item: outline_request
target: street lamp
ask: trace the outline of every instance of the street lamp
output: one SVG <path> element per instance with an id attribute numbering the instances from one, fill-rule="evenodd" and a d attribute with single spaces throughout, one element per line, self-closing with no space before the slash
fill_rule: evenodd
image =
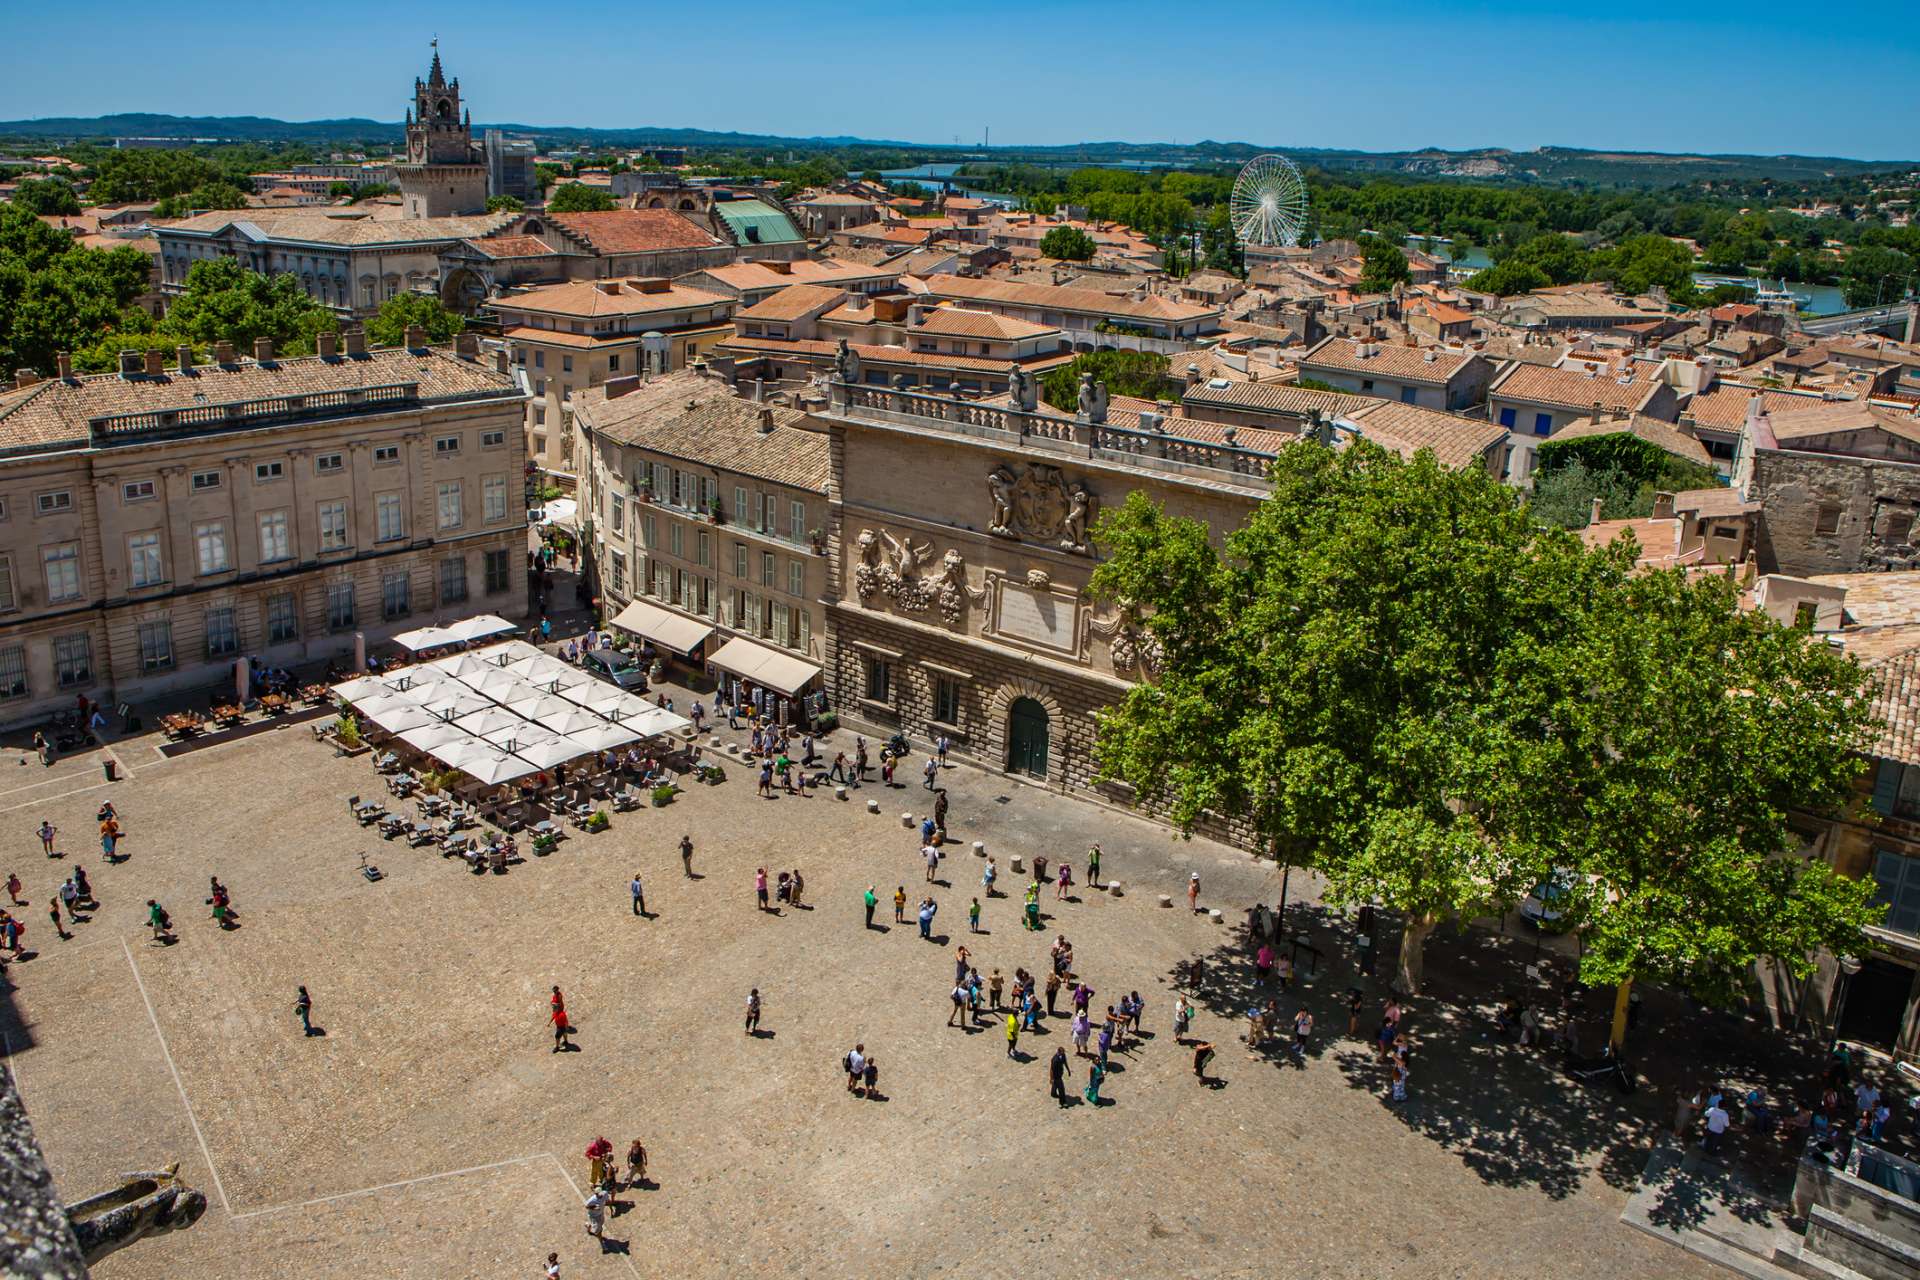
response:
<path id="1" fill-rule="evenodd" d="M 1838 957 L 1839 977 L 1836 985 L 1835 1002 L 1829 1045 L 1829 1056 L 1837 1047 L 1843 1018 L 1852 978 L 1860 972 L 1862 965 L 1858 958 L 1850 955 Z"/>

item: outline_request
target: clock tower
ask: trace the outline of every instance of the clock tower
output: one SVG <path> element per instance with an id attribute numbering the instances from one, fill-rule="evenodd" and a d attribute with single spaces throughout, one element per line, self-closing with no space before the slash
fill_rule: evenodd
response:
<path id="1" fill-rule="evenodd" d="M 416 77 L 413 102 L 405 126 L 407 161 L 394 169 L 408 218 L 422 218 L 484 213 L 487 196 L 487 173 L 484 157 L 477 152 L 472 140 L 470 114 L 462 107 L 459 80 L 447 81 L 444 74 L 436 42 L 429 75 L 424 81 Z"/>

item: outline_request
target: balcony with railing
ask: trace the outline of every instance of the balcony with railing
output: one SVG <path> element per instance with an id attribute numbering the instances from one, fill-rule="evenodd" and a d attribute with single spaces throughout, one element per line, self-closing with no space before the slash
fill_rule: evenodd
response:
<path id="1" fill-rule="evenodd" d="M 827 415 L 951 434 L 993 443 L 1009 449 L 1052 454 L 1157 471 L 1175 478 L 1264 489 L 1275 454 L 1230 443 L 1218 443 L 1170 432 L 1154 414 L 1142 414 L 1138 428 L 921 392 L 867 386 L 835 380 Z"/>
<path id="2" fill-rule="evenodd" d="M 160 437 L 202 434 L 308 420 L 319 420 L 401 409 L 422 404 L 418 383 L 405 382 L 213 404 L 203 404 L 98 416 L 88 420 L 90 441 L 96 448 Z M 491 398 L 501 393 L 490 390 L 431 396 L 434 404 Z"/>

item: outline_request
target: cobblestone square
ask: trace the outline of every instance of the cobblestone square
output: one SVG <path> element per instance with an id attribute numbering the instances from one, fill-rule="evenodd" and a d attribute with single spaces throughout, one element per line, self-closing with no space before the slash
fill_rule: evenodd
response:
<path id="1" fill-rule="evenodd" d="M 1707 1275 L 1706 1266 L 1617 1222 L 1655 1107 L 1573 1090 L 1543 1061 L 1482 1044 L 1437 1003 L 1414 1003 L 1415 1085 L 1403 1115 L 1384 1104 L 1379 1069 L 1346 1030 L 1347 949 L 1318 913 L 1301 909 L 1326 965 L 1303 994 L 1318 1023 L 1304 1069 L 1239 1043 L 1250 973 L 1239 927 L 1248 904 L 1278 899 L 1278 874 L 1235 851 L 963 767 L 944 771 L 953 810 L 933 945 L 891 918 L 896 884 L 915 902 L 930 889 L 904 814 L 929 811 L 914 757 L 896 787 L 762 800 L 737 764 L 723 786 L 699 787 L 493 877 L 356 826 L 345 797 L 386 795 L 366 758 L 340 759 L 299 725 L 163 760 L 150 737 L 113 746 L 129 778 L 108 786 L 91 756 L 43 770 L 1 757 L 0 814 L 34 909 L 1 1028 L 39 1137 L 68 1200 L 104 1188 L 120 1171 L 177 1161 L 213 1207 L 193 1230 L 133 1246 L 96 1269 L 104 1277 L 537 1276 L 550 1249 L 573 1276 L 795 1274 L 1509 1276 Z M 1054 935 L 1069 935 L 1098 1007 L 1139 990 L 1151 1036 L 1115 1058 L 1101 1108 L 1049 1101 L 1046 1060 L 1066 1036 L 1063 1016 L 1006 1057 L 1003 1024 L 945 1027 L 955 946 L 968 945 L 981 972 L 1043 972 Z M 596 1135 L 648 1144 L 652 1187 L 624 1193 L 604 1250 L 583 1232 L 584 1146 Z M 1044 892 L 1045 932 L 1022 931 L 1012 856 L 1069 857 L 1079 881 L 1092 839 L 1125 894 Z M 1177 976 L 1195 956 L 1208 961 L 1197 1034 L 1217 1044 L 1219 1088 L 1200 1088 L 1170 1026 Z M 87 867 L 103 907 L 58 942 L 44 902 L 75 861 Z M 805 873 L 803 908 L 757 912 L 751 879 L 758 866 Z M 131 861 L 107 867 L 92 836 L 94 807 L 110 796 L 120 810 Z M 850 1097 L 837 1064 L 857 1040 L 880 1061 L 880 1101 Z M 965 911 L 982 875 L 971 841 L 995 854 L 1005 895 L 983 900 L 983 934 L 969 936 Z M 552 1054 L 546 993 L 557 982 L 579 1027 L 579 1052 Z M 242 926 L 222 934 L 202 904 L 211 874 L 231 888 Z M 178 945 L 153 945 L 143 922 L 149 896 L 173 912 Z M 304 982 L 326 1035 L 303 1039 L 290 1004 Z M 1192 870 L 1223 924 L 1187 912 L 1182 889 Z M 766 1001 L 762 1037 L 742 1035 L 743 1003 L 756 985 Z M 61 862 L 43 859 L 33 832 L 44 817 L 60 828 Z M 883 900 L 872 932 L 862 927 L 860 893 L 872 882 Z M 631 915 L 626 880 L 638 870 L 652 918 Z M 696 880 L 682 876 L 676 844 L 692 834 Z M 363 849 L 388 877 L 371 885 L 357 873 Z M 1380 987 L 1369 983 L 1363 1035 L 1378 1014 Z"/>

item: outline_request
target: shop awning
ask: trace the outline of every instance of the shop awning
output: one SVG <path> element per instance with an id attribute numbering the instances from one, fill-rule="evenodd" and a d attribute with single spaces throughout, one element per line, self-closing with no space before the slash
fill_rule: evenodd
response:
<path id="1" fill-rule="evenodd" d="M 610 623 L 614 627 L 638 635 L 681 655 L 688 655 L 711 636 L 713 628 L 700 620 L 679 615 L 637 599 L 625 607 Z"/>
<path id="2" fill-rule="evenodd" d="M 797 657 L 737 636 L 729 641 L 708 659 L 714 667 L 788 695 L 795 695 L 820 674 L 820 668 Z"/>

